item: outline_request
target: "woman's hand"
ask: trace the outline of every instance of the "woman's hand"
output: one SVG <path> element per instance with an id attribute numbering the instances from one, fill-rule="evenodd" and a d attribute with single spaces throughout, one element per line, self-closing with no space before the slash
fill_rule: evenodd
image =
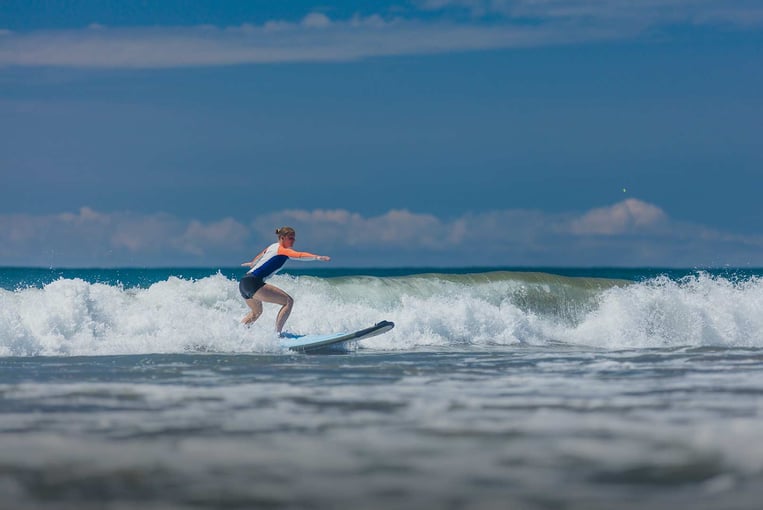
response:
<path id="1" fill-rule="evenodd" d="M 317 260 L 322 261 L 328 262 L 332 259 L 328 256 L 319 256 L 318 255 Z"/>

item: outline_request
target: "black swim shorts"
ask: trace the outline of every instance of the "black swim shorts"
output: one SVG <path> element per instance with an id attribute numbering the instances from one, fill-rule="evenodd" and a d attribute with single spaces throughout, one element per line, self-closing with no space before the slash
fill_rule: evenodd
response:
<path id="1" fill-rule="evenodd" d="M 239 285 L 239 289 L 241 294 L 244 299 L 251 299 L 258 290 L 266 284 L 261 277 L 250 275 L 245 275 L 240 281 Z"/>

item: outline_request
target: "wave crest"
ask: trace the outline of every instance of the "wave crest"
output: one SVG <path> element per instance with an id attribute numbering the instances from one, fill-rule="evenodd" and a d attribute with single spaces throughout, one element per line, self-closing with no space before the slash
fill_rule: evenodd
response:
<path id="1" fill-rule="evenodd" d="M 663 276 L 637 283 L 620 280 L 555 276 L 544 273 L 497 272 L 461 275 L 427 274 L 397 277 L 352 276 L 331 278 L 279 275 L 271 281 L 293 295 L 297 302 L 286 328 L 297 333 L 322 333 L 358 329 L 383 319 L 393 320 L 397 327 L 389 334 L 361 342 L 360 347 L 387 350 L 404 350 L 420 348 L 480 348 L 521 344 L 544 345 L 566 344 L 610 349 L 655 348 L 693 346 L 763 347 L 763 286 L 759 277 L 735 279 L 701 273 L 675 280 Z M 234 280 L 219 274 L 198 279 L 170 277 L 143 288 L 90 282 L 77 278 L 62 278 L 39 288 L 0 290 L 0 356 L 65 355 L 97 355 L 210 351 L 221 352 L 282 352 L 272 330 L 278 306 L 266 305 L 263 317 L 249 329 L 238 322 L 247 311 Z"/>

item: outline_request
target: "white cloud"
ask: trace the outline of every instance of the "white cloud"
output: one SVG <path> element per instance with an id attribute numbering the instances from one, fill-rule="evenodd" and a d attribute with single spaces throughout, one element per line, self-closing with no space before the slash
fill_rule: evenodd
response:
<path id="1" fill-rule="evenodd" d="M 599 208 L 590 211 L 579 218 L 573 220 L 570 224 L 570 231 L 574 234 L 617 235 L 635 231 L 644 230 L 666 222 L 667 216 L 660 208 L 648 203 L 635 199 L 628 199 L 609 207 Z"/>
<path id="2" fill-rule="evenodd" d="M 634 38 L 648 28 L 677 24 L 719 24 L 750 28 L 763 27 L 763 7 L 747 0 L 613 0 L 518 0 L 510 1 L 430 0 L 419 5 L 438 14 L 433 17 L 386 18 L 378 14 L 366 16 L 355 15 L 348 19 L 331 19 L 323 13 L 313 12 L 298 21 L 271 20 L 261 25 L 246 24 L 221 28 L 205 25 L 190 27 L 143 27 L 117 28 L 94 24 L 84 29 L 23 32 L 0 31 L 0 66 L 51 66 L 93 68 L 160 68 L 294 62 L 342 61 L 382 56 L 415 55 L 549 45 Z M 475 14 L 498 13 L 500 19 L 463 21 L 444 12 L 455 8 L 467 8 Z"/>
<path id="3" fill-rule="evenodd" d="M 197 255 L 203 256 L 209 247 L 213 246 L 234 249 L 243 249 L 243 242 L 249 238 L 249 231 L 245 226 L 231 218 L 226 218 L 220 221 L 205 224 L 197 220 L 192 220 L 188 225 L 184 233 L 173 244 L 185 252 Z"/>
<path id="4" fill-rule="evenodd" d="M 118 265 L 127 263 L 150 264 L 152 260 L 165 260 L 167 264 L 175 260 L 186 263 L 223 252 L 227 252 L 230 248 L 241 249 L 243 244 L 248 241 L 249 229 L 229 218 L 220 221 L 206 223 L 195 220 L 186 221 L 165 213 L 143 214 L 125 212 L 105 213 L 84 207 L 75 213 L 68 212 L 50 215 L 30 215 L 24 214 L 0 215 L 0 265 Z"/>
<path id="5" fill-rule="evenodd" d="M 301 25 L 310 28 L 326 28 L 331 25 L 331 21 L 325 14 L 319 13 L 314 12 L 309 14 L 302 19 Z"/>
<path id="6" fill-rule="evenodd" d="M 82 207 L 78 213 L 62 213 L 57 217 L 63 222 L 81 225 L 87 223 L 92 223 L 107 224 L 110 222 L 110 218 L 106 215 L 100 213 L 88 207 Z"/>
<path id="7" fill-rule="evenodd" d="M 257 217 L 252 227 L 264 238 L 277 226 L 290 225 L 296 228 L 308 243 L 320 242 L 357 247 L 386 247 L 390 248 L 409 247 L 423 247 L 434 249 L 446 247 L 450 226 L 432 215 L 415 213 L 405 210 L 391 210 L 381 216 L 367 217 L 344 210 L 287 210 Z"/>
<path id="8" fill-rule="evenodd" d="M 252 224 L 258 238 L 270 242 L 276 240 L 273 232 L 277 226 L 290 225 L 297 229 L 300 246 L 307 250 L 336 255 L 339 262 L 351 265 L 363 265 L 356 257 L 378 263 L 426 265 L 430 260 L 449 265 L 645 265 L 690 266 L 763 263 L 763 238 L 725 233 L 699 225 L 673 220 L 658 206 L 636 199 L 628 199 L 607 207 L 597 208 L 581 213 L 551 213 L 535 210 L 504 210 L 465 214 L 449 220 L 405 210 L 393 210 L 381 215 L 368 217 L 344 210 L 286 210 L 258 217 Z"/>
<path id="9" fill-rule="evenodd" d="M 0 216 L 0 265 L 103 266 L 138 265 L 209 265 L 234 266 L 276 240 L 274 232 L 278 226 L 291 225 L 297 229 L 298 249 L 331 255 L 338 266 L 391 265 L 509 266 L 514 265 L 655 265 L 660 266 L 763 265 L 763 236 L 734 234 L 691 223 L 673 220 L 658 206 L 636 199 L 629 199 L 615 204 L 581 213 L 551 213 L 529 210 L 505 210 L 466 214 L 450 219 L 404 210 L 392 210 L 376 216 L 366 216 L 346 210 L 285 210 L 259 216 L 248 225 L 232 218 L 210 221 L 183 219 L 165 213 L 145 214 L 124 212 L 106 213 L 84 207 L 77 212 L 48 215 L 13 214 Z"/>

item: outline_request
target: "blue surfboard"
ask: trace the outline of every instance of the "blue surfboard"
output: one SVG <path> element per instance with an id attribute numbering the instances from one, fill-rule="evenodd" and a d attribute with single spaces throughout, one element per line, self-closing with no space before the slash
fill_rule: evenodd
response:
<path id="1" fill-rule="evenodd" d="M 390 321 L 382 321 L 370 327 L 352 332 L 346 332 L 330 334 L 316 335 L 290 335 L 280 339 L 281 345 L 293 351 L 308 353 L 312 353 L 335 350 L 342 347 L 343 343 L 361 340 L 382 334 L 390 330 L 394 327 L 394 323 Z"/>

